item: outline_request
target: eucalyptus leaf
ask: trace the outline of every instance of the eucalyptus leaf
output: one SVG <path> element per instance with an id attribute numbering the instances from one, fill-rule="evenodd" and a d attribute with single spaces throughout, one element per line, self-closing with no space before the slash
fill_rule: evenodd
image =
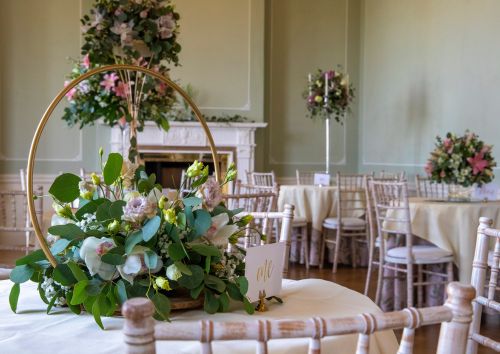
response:
<path id="1" fill-rule="evenodd" d="M 243 296 L 242 296 L 239 288 L 234 283 L 230 283 L 230 282 L 226 284 L 227 292 L 232 299 L 237 301 L 241 301 L 243 300 Z"/>
<path id="2" fill-rule="evenodd" d="M 20 285 L 19 283 L 15 283 L 12 287 L 9 296 L 9 302 L 11 310 L 15 313 L 16 313 L 17 309 L 18 300 L 20 292 Z"/>
<path id="3" fill-rule="evenodd" d="M 158 255 L 154 252 L 150 250 L 149 250 L 144 253 L 144 261 L 146 266 L 150 269 L 154 269 L 157 267 L 158 261 Z"/>
<path id="4" fill-rule="evenodd" d="M 84 231 L 82 230 L 76 225 L 72 223 L 67 224 L 63 225 L 58 225 L 49 227 L 48 232 L 53 235 L 59 236 L 62 238 L 69 239 L 67 240 L 72 240 L 76 238 L 85 237 L 86 235 Z"/>
<path id="5" fill-rule="evenodd" d="M 109 208 L 109 213 L 110 217 L 116 219 L 121 220 L 121 218 L 123 214 L 123 208 L 126 204 L 126 202 L 122 200 L 118 200 L 113 202 L 112 202 Z"/>
<path id="6" fill-rule="evenodd" d="M 130 254 L 135 246 L 143 240 L 142 233 L 141 229 L 137 231 L 128 236 L 125 242 L 125 250 L 126 254 Z"/>
<path id="7" fill-rule="evenodd" d="M 212 292 L 206 289 L 205 290 L 204 309 L 207 313 L 212 314 L 216 313 L 219 307 L 219 302 L 218 300 Z"/>
<path id="8" fill-rule="evenodd" d="M 108 200 L 104 198 L 100 198 L 95 200 L 90 201 L 84 205 L 82 206 L 76 211 L 75 216 L 77 219 L 82 220 L 85 214 L 94 214 L 97 210 L 98 206 L 102 204 L 104 202 Z"/>
<path id="9" fill-rule="evenodd" d="M 110 213 L 110 206 L 112 205 L 112 201 L 106 200 L 98 206 L 96 212 L 96 221 L 102 221 L 100 222 L 108 220 L 113 218 L 112 217 Z"/>
<path id="10" fill-rule="evenodd" d="M 59 254 L 60 253 L 66 249 L 66 248 L 70 243 L 70 241 L 66 239 L 63 239 L 61 238 L 54 243 L 50 249 L 52 254 L 55 255 Z"/>
<path id="11" fill-rule="evenodd" d="M 17 266 L 13 269 L 12 270 L 10 274 L 10 280 L 15 283 L 20 284 L 18 283 L 23 283 L 29 280 L 33 274 L 35 270 L 33 267 L 27 264 Z"/>
<path id="12" fill-rule="evenodd" d="M 123 161 L 123 156 L 118 153 L 110 153 L 107 161 L 104 167 L 103 171 L 104 181 L 108 186 L 113 184 L 120 175 L 122 167 Z"/>
<path id="13" fill-rule="evenodd" d="M 171 308 L 170 301 L 166 296 L 161 293 L 157 292 L 158 293 L 155 293 L 151 299 L 154 305 L 157 317 L 158 317 L 163 320 L 168 320 Z"/>
<path id="14" fill-rule="evenodd" d="M 199 205 L 202 203 L 202 199 L 197 197 L 193 197 L 195 196 L 191 197 L 190 197 L 182 199 L 183 204 L 186 206 L 194 207 Z"/>
<path id="15" fill-rule="evenodd" d="M 203 282 L 204 278 L 204 269 L 197 265 L 190 265 L 189 267 L 193 275 L 189 276 L 185 275 L 181 276 L 178 280 L 178 283 L 182 286 L 188 289 L 193 289 L 197 287 Z"/>
<path id="16" fill-rule="evenodd" d="M 17 259 L 15 263 L 17 267 L 18 266 L 27 264 L 31 264 L 44 260 L 46 260 L 46 257 L 42 249 L 37 249 L 39 250 L 34 251 L 27 255 L 21 258 Z"/>
<path id="17" fill-rule="evenodd" d="M 199 243 L 190 243 L 189 246 L 193 251 L 201 255 L 206 256 L 211 256 L 220 257 L 221 255 L 220 251 L 217 247 L 210 245 Z"/>
<path id="18" fill-rule="evenodd" d="M 205 210 L 201 209 L 194 211 L 195 222 L 194 225 L 196 232 L 196 236 L 200 236 L 206 233 L 211 226 L 212 224 L 212 219 L 210 213 Z"/>
<path id="19" fill-rule="evenodd" d="M 195 288 L 190 290 L 190 295 L 193 299 L 197 299 L 200 296 L 201 292 L 204 288 L 204 284 L 202 283 L 197 287 Z"/>
<path id="20" fill-rule="evenodd" d="M 161 223 L 161 218 L 158 216 L 154 216 L 154 217 L 147 221 L 143 227 L 142 228 L 142 236 L 143 240 L 147 242 L 148 241 L 155 236 L 158 231 L 159 228 Z"/>
<path id="21" fill-rule="evenodd" d="M 219 297 L 220 306 L 220 310 L 223 312 L 227 312 L 229 310 L 230 302 L 229 296 L 224 291 Z"/>
<path id="22" fill-rule="evenodd" d="M 225 285 L 224 281 L 217 277 L 212 275 L 205 275 L 205 279 L 204 281 L 206 286 L 220 293 L 224 292 L 226 288 L 226 283 Z"/>
<path id="23" fill-rule="evenodd" d="M 125 263 L 126 259 L 124 255 L 113 253 L 108 252 L 102 256 L 101 259 L 102 262 L 113 265 L 121 265 Z"/>
<path id="24" fill-rule="evenodd" d="M 168 246 L 168 254 L 170 258 L 174 261 L 179 261 L 186 257 L 187 255 L 181 243 L 173 243 Z"/>
<path id="25" fill-rule="evenodd" d="M 249 314 L 253 314 L 255 311 L 255 309 L 252 303 L 250 303 L 248 299 L 245 297 L 244 296 L 243 301 L 245 311 Z"/>
<path id="26" fill-rule="evenodd" d="M 247 293 L 248 289 L 248 281 L 246 277 L 245 276 L 241 276 L 237 278 L 237 282 L 239 286 L 241 295 L 245 295 Z"/>
<path id="27" fill-rule="evenodd" d="M 188 266 L 183 263 L 179 261 L 177 261 L 173 263 L 175 264 L 175 265 L 180 272 L 189 276 L 193 274 L 192 273 Z"/>
<path id="28" fill-rule="evenodd" d="M 73 275 L 68 265 L 66 264 L 58 264 L 54 270 L 53 275 L 53 279 L 59 283 L 65 286 L 69 286 L 75 284 L 77 281 L 75 277 Z"/>
<path id="29" fill-rule="evenodd" d="M 79 197 L 80 192 L 79 187 L 79 183 L 82 179 L 76 175 L 69 173 L 65 173 L 56 177 L 53 183 L 49 189 L 49 193 L 56 199 L 61 202 L 64 202 L 68 203 L 73 201 Z"/>
<path id="30" fill-rule="evenodd" d="M 117 293 L 120 303 L 123 304 L 128 298 L 126 290 L 125 284 L 121 278 L 116 284 Z"/>

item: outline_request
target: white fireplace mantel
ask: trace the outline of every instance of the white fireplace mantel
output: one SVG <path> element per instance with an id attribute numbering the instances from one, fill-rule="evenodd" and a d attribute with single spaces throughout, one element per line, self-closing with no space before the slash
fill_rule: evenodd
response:
<path id="1" fill-rule="evenodd" d="M 139 152 L 151 152 L 166 153 L 171 152 L 182 153 L 184 147 L 186 153 L 191 153 L 201 147 L 200 152 L 205 151 L 209 147 L 209 143 L 201 126 L 198 122 L 182 122 L 172 121 L 168 132 L 158 128 L 153 122 L 146 122 L 143 132 L 138 132 L 138 148 Z M 235 162 L 238 172 L 239 178 L 245 180 L 246 171 L 253 171 L 255 162 L 255 133 L 257 128 L 265 128 L 268 124 L 263 122 L 253 123 L 248 122 L 240 123 L 223 122 L 225 123 L 207 122 L 208 128 L 209 127 L 218 151 L 222 153 L 226 152 L 230 155 L 229 162 Z M 121 152 L 123 135 L 120 127 L 113 127 L 111 133 L 111 150 Z"/>

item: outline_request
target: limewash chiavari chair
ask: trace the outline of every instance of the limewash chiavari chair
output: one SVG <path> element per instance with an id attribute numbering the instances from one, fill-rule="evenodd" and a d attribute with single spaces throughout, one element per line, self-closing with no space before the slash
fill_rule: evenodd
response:
<path id="1" fill-rule="evenodd" d="M 229 209 L 236 209 L 241 208 L 246 212 L 268 212 L 277 211 L 277 204 L 279 189 L 277 185 L 271 187 L 263 186 L 256 186 L 242 183 L 238 179 L 234 184 L 234 194 L 226 194 L 222 197 L 226 202 Z"/>
<path id="2" fill-rule="evenodd" d="M 416 191 L 417 197 L 427 198 L 446 199 L 448 196 L 448 185 L 444 183 L 434 183 L 427 177 L 421 176 L 417 174 L 415 177 Z"/>
<path id="3" fill-rule="evenodd" d="M 156 354 L 156 341 L 200 341 L 201 354 L 213 354 L 212 342 L 230 340 L 256 340 L 256 354 L 268 354 L 268 342 L 275 339 L 310 338 L 308 354 L 321 354 L 321 340 L 326 337 L 350 334 L 358 334 L 356 354 L 368 354 L 370 350 L 370 337 L 374 332 L 404 328 L 399 348 L 398 354 L 412 354 L 414 348 L 415 328 L 441 323 L 437 354 L 465 354 L 467 334 L 472 315 L 471 303 L 475 293 L 472 287 L 452 282 L 447 288 L 448 296 L 446 303 L 442 306 L 418 309 L 408 308 L 401 311 L 385 313 L 368 313 L 342 318 L 327 318 L 315 317 L 305 320 L 288 319 L 276 320 L 259 319 L 244 321 L 215 321 L 209 320 L 163 323 L 153 321 L 154 306 L 151 301 L 145 298 L 134 298 L 127 301 L 122 308 L 125 319 L 123 330 L 127 354 Z M 346 353 L 340 347 L 337 352 Z"/>
<path id="4" fill-rule="evenodd" d="M 500 353 L 500 342 L 480 334 L 481 319 L 483 307 L 500 315 L 500 302 L 495 301 L 495 294 L 498 289 L 499 280 L 500 244 L 500 230 L 492 228 L 493 220 L 482 216 L 479 221 L 474 259 L 473 264 L 471 281 L 471 285 L 475 288 L 477 296 L 473 303 L 473 319 L 470 327 L 467 348 L 467 354 L 477 354 L 478 344 L 480 344 L 494 350 Z M 493 252 L 489 252 L 490 240 L 494 240 L 494 247 Z M 489 281 L 487 283 L 487 272 L 490 267 Z M 485 291 L 486 286 L 486 296 L 483 295 Z"/>
<path id="5" fill-rule="evenodd" d="M 374 267 L 378 267 L 380 265 L 379 260 L 381 258 L 375 256 L 375 252 L 380 245 L 380 241 L 378 240 L 377 223 L 373 198 L 369 182 L 370 180 L 377 181 L 398 181 L 402 182 L 404 178 L 404 172 L 397 175 L 385 178 L 378 178 L 371 176 L 367 176 L 364 181 L 365 186 L 367 211 L 366 218 L 368 225 L 368 268 L 365 286 L 364 295 L 368 296 L 371 278 Z"/>
<path id="6" fill-rule="evenodd" d="M 368 181 L 371 190 L 375 209 L 378 234 L 380 260 L 375 301 L 379 306 L 383 280 L 388 278 L 384 277 L 384 270 L 395 271 L 394 279 L 398 282 L 400 273 L 406 276 L 407 290 L 407 306 L 411 307 L 414 303 L 413 289 L 417 287 L 417 296 L 418 306 L 421 307 L 423 302 L 423 286 L 446 284 L 453 280 L 453 254 L 436 246 L 428 245 L 413 245 L 413 239 L 409 207 L 407 182 Z M 386 238 L 387 234 L 399 234 L 405 237 L 405 246 L 392 248 L 386 251 Z M 424 266 L 434 264 L 446 264 L 446 273 L 436 272 L 424 269 Z M 424 275 L 434 275 L 445 279 L 442 281 L 423 281 Z M 399 293 L 396 292 L 395 304 L 399 304 Z M 414 266 L 417 266 L 417 273 L 414 272 Z M 417 280 L 413 280 L 416 274 Z"/>
<path id="7" fill-rule="evenodd" d="M 381 171 L 380 171 L 378 179 L 385 180 L 395 180 L 404 181 L 406 178 L 406 173 L 405 171 L 397 172 L 390 172 L 383 170 Z"/>
<path id="8" fill-rule="evenodd" d="M 276 177 L 274 171 L 270 171 L 272 172 L 252 172 L 251 177 L 251 184 L 255 185 L 256 186 L 266 186 L 271 187 L 275 185 L 276 183 Z"/>
<path id="9" fill-rule="evenodd" d="M 7 233 L 23 233 L 25 238 L 23 246 L 12 246 L 0 245 L 0 249 L 5 250 L 24 251 L 26 254 L 37 247 L 34 239 L 31 243 L 31 235 L 34 235 L 34 230 L 31 224 L 27 206 L 26 191 L 20 190 L 8 190 L 4 191 L 0 191 L 0 231 Z M 42 222 L 43 212 L 43 201 L 41 197 L 43 196 L 43 187 L 39 185 L 36 189 L 35 194 L 38 197 L 35 201 L 35 213 L 40 223 Z"/>
<path id="10" fill-rule="evenodd" d="M 296 184 L 299 185 L 313 185 L 314 183 L 314 177 L 315 173 L 320 173 L 316 171 L 302 171 L 296 170 Z"/>
<path id="11" fill-rule="evenodd" d="M 284 242 L 286 249 L 285 254 L 283 274 L 286 275 L 288 270 L 290 248 L 292 227 L 294 215 L 294 206 L 289 204 L 285 204 L 283 212 L 243 212 L 237 215 L 237 217 L 243 217 L 247 215 L 251 215 L 253 219 L 247 226 L 245 232 L 245 238 L 243 246 L 246 248 L 257 245 L 272 243 L 273 238 L 277 242 Z M 255 227 L 266 236 L 265 242 L 260 241 L 260 236 L 258 242 L 254 239 L 256 235 Z M 276 232 L 276 237 L 272 237 L 274 232 Z M 275 224 L 279 226 L 276 229 L 274 226 Z"/>
<path id="12" fill-rule="evenodd" d="M 367 243 L 367 222 L 363 218 L 366 213 L 366 197 L 364 183 L 365 175 L 342 175 L 337 172 L 336 179 L 336 184 L 337 188 L 336 193 L 336 217 L 332 217 L 326 218 L 323 222 L 323 228 L 320 253 L 319 268 L 323 267 L 326 244 L 331 244 L 335 245 L 333 263 L 333 273 L 337 272 L 337 266 L 341 241 L 342 237 L 349 237 L 351 241 L 352 267 L 356 268 L 356 243 L 360 242 Z M 329 229 L 335 231 L 335 238 L 328 238 L 328 233 Z"/>

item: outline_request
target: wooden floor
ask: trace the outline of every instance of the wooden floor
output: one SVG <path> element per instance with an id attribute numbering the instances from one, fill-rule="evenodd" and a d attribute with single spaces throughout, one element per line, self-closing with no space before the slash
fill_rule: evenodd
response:
<path id="1" fill-rule="evenodd" d="M 333 274 L 330 267 L 321 270 L 316 267 L 311 267 L 308 272 L 303 265 L 291 264 L 289 269 L 288 278 L 293 279 L 318 278 L 334 282 L 363 294 L 366 275 L 366 268 L 360 268 L 354 269 L 350 267 L 340 266 L 336 274 Z M 435 353 L 439 335 L 439 325 L 429 326 L 416 330 L 414 354 L 424 354 Z M 483 316 L 483 321 L 481 329 L 482 333 L 499 341 L 500 341 L 500 315 L 494 316 Z M 478 351 L 479 354 L 492 354 L 497 352 L 481 346 Z M 375 288 L 370 289 L 370 294 L 374 294 Z M 399 341 L 401 332 L 396 333 Z M 372 281 L 373 286 L 376 283 Z"/>
<path id="2" fill-rule="evenodd" d="M 366 268 L 360 268 L 354 269 L 350 267 L 340 266 L 336 274 L 333 274 L 330 267 L 320 270 L 316 267 L 311 267 L 308 272 L 304 266 L 291 263 L 289 270 L 288 277 L 292 279 L 318 278 L 334 282 L 346 287 L 362 293 L 364 290 L 364 285 L 366 274 Z M 415 354 L 422 354 L 435 353 L 439 334 L 439 325 L 425 327 L 416 331 L 415 346 Z M 483 316 L 482 332 L 486 335 L 500 341 L 500 316 Z M 13 265 L 16 258 L 22 256 L 22 254 L 11 252 L 6 252 L 0 251 L 0 264 L 9 264 Z M 478 351 L 479 354 L 493 354 L 495 352 L 481 346 Z M 399 340 L 401 333 L 396 333 Z M 370 294 L 375 293 L 372 288 Z"/>

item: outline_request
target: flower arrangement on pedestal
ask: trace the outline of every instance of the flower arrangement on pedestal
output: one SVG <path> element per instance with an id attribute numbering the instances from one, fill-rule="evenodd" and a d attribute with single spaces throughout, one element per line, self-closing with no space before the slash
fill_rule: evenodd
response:
<path id="1" fill-rule="evenodd" d="M 445 138 L 438 136 L 436 138 L 435 148 L 431 153 L 426 165 L 425 170 L 431 180 L 437 183 L 443 183 L 465 187 L 470 187 L 475 184 L 479 186 L 492 181 L 494 177 L 492 169 L 497 165 L 492 155 L 492 146 L 484 143 L 475 133 L 467 131 L 463 136 L 458 136 L 452 133 L 448 132 Z"/>
<path id="2" fill-rule="evenodd" d="M 306 106 L 309 113 L 309 117 L 313 119 L 317 117 L 325 119 L 326 144 L 325 148 L 326 152 L 325 170 L 328 175 L 330 172 L 330 118 L 333 116 L 336 121 L 342 124 L 345 113 L 349 110 L 349 106 L 354 98 L 354 90 L 352 86 L 349 82 L 349 76 L 339 71 L 332 70 L 324 71 L 318 69 L 316 73 L 308 75 L 308 85 L 307 90 L 302 94 L 306 100 Z"/>
<path id="3" fill-rule="evenodd" d="M 248 313 L 252 313 L 254 309 L 245 296 L 249 284 L 244 275 L 244 251 L 236 243 L 239 237 L 244 235 L 243 228 L 251 221 L 251 217 L 235 217 L 242 210 L 228 210 L 222 201 L 221 186 L 235 179 L 236 173 L 234 165 L 230 166 L 222 183 L 210 178 L 208 168 L 196 160 L 187 171 L 187 176 L 193 179 L 192 186 L 195 190 L 184 198 L 167 199 L 153 174 L 148 176 L 143 167 L 124 161 L 122 155 L 115 153 L 109 154 L 107 161 L 102 163 L 102 148 L 100 154 L 102 177 L 93 173 L 88 181 L 67 172 L 58 176 L 49 190 L 58 220 L 49 228 L 51 249 L 58 265 L 54 268 L 40 249 L 18 260 L 10 278 L 14 283 L 9 299 L 12 310 L 16 311 L 21 283 L 31 280 L 37 283 L 41 299 L 47 304 L 47 313 L 55 306 L 67 306 L 77 315 L 84 309 L 93 315 L 98 325 L 102 328 L 101 316 L 112 316 L 128 298 L 146 296 L 154 302 L 157 319 L 168 320 L 171 306 L 170 299 L 180 289 L 192 299 L 200 299 L 206 312 L 211 313 L 228 310 L 230 299 L 243 302 Z M 70 203 L 80 199 L 79 209 L 73 210 Z"/>
<path id="4" fill-rule="evenodd" d="M 169 1 L 145 0 L 124 1 L 118 0 L 96 0 L 89 14 L 81 18 L 84 44 L 81 49 L 82 59 L 76 61 L 73 70 L 69 75 L 67 83 L 89 70 L 100 66 L 118 63 L 131 64 L 147 67 L 168 77 L 170 64 L 178 65 L 178 57 L 181 47 L 177 41 L 179 15 Z M 168 131 L 168 112 L 177 100 L 172 89 L 151 77 L 127 71 L 121 71 L 117 73 L 104 73 L 90 78 L 68 92 L 67 97 L 69 105 L 65 108 L 63 118 L 69 125 L 82 127 L 93 124 L 101 119 L 111 127 L 118 123 L 122 128 L 130 124 L 130 133 L 131 147 L 129 153 L 129 160 L 134 161 L 137 154 L 135 147 L 136 130 L 141 130 L 146 120 L 154 121 L 160 127 Z"/>
<path id="5" fill-rule="evenodd" d="M 316 73 L 308 75 L 308 85 L 307 89 L 304 93 L 307 103 L 307 108 L 310 118 L 319 117 L 325 119 L 329 118 L 333 116 L 337 122 L 341 122 L 345 114 L 348 110 L 350 104 L 354 98 L 354 90 L 352 86 L 349 82 L 349 76 L 338 70 L 333 70 L 323 71 L 319 68 Z"/>

